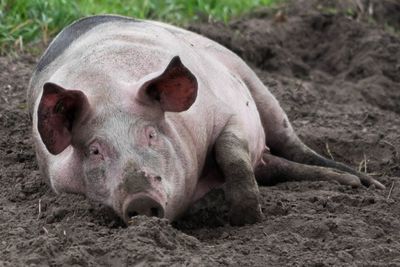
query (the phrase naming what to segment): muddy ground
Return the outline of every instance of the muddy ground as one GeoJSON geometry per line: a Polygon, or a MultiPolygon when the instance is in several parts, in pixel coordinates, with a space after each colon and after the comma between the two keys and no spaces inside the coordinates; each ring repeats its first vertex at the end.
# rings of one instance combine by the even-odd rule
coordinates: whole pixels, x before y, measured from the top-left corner
{"type": "Polygon", "coordinates": [[[283,13],[277,14],[277,10],[256,12],[230,24],[196,24],[190,28],[220,42],[242,56],[252,67],[280,101],[301,138],[319,153],[368,172],[386,185],[388,189],[361,188],[355,189],[329,182],[292,182],[261,188],[262,204],[265,219],[258,224],[241,227],[232,227],[227,223],[223,195],[218,191],[214,192],[184,218],[171,225],[163,220],[151,218],[139,218],[127,229],[104,208],[88,202],[84,197],[73,195],[55,195],[44,182],[38,172],[30,137],[30,122],[26,111],[25,91],[36,58],[26,55],[16,59],[0,58],[0,266],[126,266],[169,265],[210,266],[230,265],[239,266],[400,266],[400,36],[394,32],[399,29],[400,2],[396,1],[373,1],[373,13],[369,7],[346,6],[346,1],[324,1],[324,6],[315,1],[297,1],[297,3],[280,9],[283,13]]]}

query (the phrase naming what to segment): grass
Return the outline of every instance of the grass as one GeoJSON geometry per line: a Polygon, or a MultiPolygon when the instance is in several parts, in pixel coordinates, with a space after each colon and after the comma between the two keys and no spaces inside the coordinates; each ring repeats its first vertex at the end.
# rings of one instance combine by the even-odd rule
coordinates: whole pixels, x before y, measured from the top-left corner
{"type": "Polygon", "coordinates": [[[89,15],[109,13],[118,14],[127,16],[165,21],[174,24],[183,26],[190,22],[201,20],[209,20],[222,21],[226,23],[233,18],[261,6],[268,7],[283,0],[162,0],[85,0],[0,0],[0,54],[17,53],[33,47],[38,44],[48,44],[49,40],[53,37],[64,27],[73,21],[81,17],[89,15]]]}

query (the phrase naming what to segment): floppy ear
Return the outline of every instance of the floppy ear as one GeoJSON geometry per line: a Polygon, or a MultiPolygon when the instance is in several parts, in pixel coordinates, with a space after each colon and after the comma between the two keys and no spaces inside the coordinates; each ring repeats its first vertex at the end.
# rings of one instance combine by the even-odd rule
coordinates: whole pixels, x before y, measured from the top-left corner
{"type": "Polygon", "coordinates": [[[163,111],[178,112],[184,111],[190,108],[190,107],[195,101],[197,94],[197,81],[194,75],[183,64],[178,56],[175,56],[168,65],[162,74],[144,83],[144,85],[140,88],[137,96],[141,101],[148,102],[149,99],[158,102],[163,111]]]}
{"type": "Polygon", "coordinates": [[[48,82],[43,85],[43,92],[38,109],[38,130],[42,140],[49,152],[55,155],[60,153],[71,144],[73,126],[77,122],[78,118],[89,105],[87,98],[84,93],[78,90],[67,90],[56,84],[48,82]]]}

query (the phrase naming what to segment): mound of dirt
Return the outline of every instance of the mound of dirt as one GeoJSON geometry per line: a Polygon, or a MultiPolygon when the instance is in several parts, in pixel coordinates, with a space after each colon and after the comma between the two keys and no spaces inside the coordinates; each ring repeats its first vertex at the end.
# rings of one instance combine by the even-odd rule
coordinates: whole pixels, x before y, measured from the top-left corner
{"type": "Polygon", "coordinates": [[[82,266],[141,266],[200,265],[213,266],[226,265],[249,266],[334,266],[360,265],[365,266],[400,265],[400,37],[390,30],[399,26],[398,16],[391,16],[398,6],[398,1],[322,1],[307,1],[294,1],[278,10],[254,13],[228,25],[216,23],[192,25],[190,29],[216,40],[234,51],[244,58],[279,100],[300,136],[307,144],[320,153],[351,165],[375,176],[387,186],[386,190],[367,188],[355,189],[329,182],[295,182],[260,188],[264,220],[258,224],[241,227],[231,227],[226,220],[226,205],[221,191],[213,191],[183,218],[172,225],[161,219],[138,217],[127,228],[108,210],[75,195],[54,195],[38,173],[30,135],[30,122],[27,114],[25,95],[30,74],[36,61],[27,55],[18,59],[0,58],[0,186],[0,265],[11,266],[82,266]],[[375,13],[369,14],[370,4],[375,13]]]}

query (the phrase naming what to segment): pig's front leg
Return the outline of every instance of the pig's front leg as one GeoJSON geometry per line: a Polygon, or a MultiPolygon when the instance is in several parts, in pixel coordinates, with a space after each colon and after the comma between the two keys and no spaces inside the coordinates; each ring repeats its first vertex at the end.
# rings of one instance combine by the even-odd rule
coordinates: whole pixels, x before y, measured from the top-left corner
{"type": "Polygon", "coordinates": [[[219,136],[215,144],[215,155],[217,163],[222,171],[225,178],[225,195],[230,207],[229,217],[231,225],[240,225],[256,223],[262,219],[262,214],[259,199],[259,191],[251,163],[247,140],[240,137],[240,132],[238,132],[233,129],[228,129],[219,136]]]}

